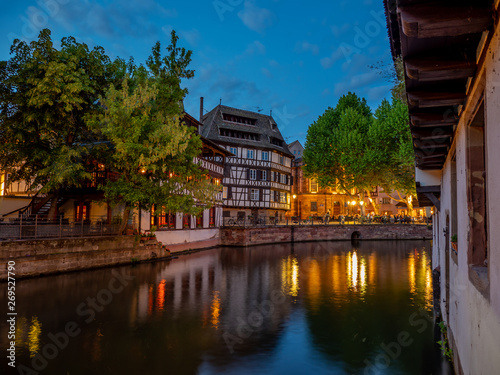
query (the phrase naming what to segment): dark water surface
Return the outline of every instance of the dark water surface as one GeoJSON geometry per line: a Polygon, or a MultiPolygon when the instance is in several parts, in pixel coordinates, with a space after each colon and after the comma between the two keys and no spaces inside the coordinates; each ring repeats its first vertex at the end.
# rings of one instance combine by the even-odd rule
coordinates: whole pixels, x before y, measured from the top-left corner
{"type": "MultiPolygon", "coordinates": [[[[25,365],[20,373],[7,366],[8,327],[4,313],[0,323],[1,373],[52,374],[376,374],[449,374],[447,364],[439,357],[432,315],[432,289],[430,264],[430,243],[426,241],[379,241],[354,244],[346,242],[327,242],[260,246],[245,249],[227,248],[203,251],[167,262],[150,263],[17,281],[16,365],[25,365]]],[[[6,284],[0,284],[2,311],[6,311],[6,284]]]]}

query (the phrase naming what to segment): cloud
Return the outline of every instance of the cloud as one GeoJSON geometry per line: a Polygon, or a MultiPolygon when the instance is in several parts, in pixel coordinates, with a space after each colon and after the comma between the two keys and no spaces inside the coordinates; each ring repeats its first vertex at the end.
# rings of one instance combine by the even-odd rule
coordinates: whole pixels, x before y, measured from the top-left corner
{"type": "Polygon", "coordinates": [[[313,55],[317,55],[319,52],[319,46],[314,44],[312,44],[306,41],[301,41],[303,42],[297,42],[296,46],[295,47],[295,52],[299,53],[311,51],[313,55]]]}
{"type": "Polygon", "coordinates": [[[349,23],[344,23],[343,25],[339,27],[340,26],[334,25],[330,26],[330,28],[334,36],[338,38],[349,31],[351,27],[349,23]]]}
{"type": "Polygon", "coordinates": [[[200,38],[200,32],[196,29],[193,29],[189,30],[179,30],[179,34],[181,38],[185,39],[191,46],[196,47],[200,38]]]}
{"type": "Polygon", "coordinates": [[[276,17],[271,11],[265,8],[260,8],[256,6],[253,2],[249,1],[245,1],[244,5],[244,9],[238,12],[238,16],[242,21],[246,27],[261,34],[264,34],[265,30],[273,25],[276,17]]]}
{"type": "Polygon", "coordinates": [[[338,46],[332,53],[329,57],[325,57],[320,60],[320,62],[323,68],[326,69],[330,68],[334,63],[345,56],[344,52],[345,52],[342,46],[338,46]]]}
{"type": "Polygon", "coordinates": [[[270,60],[269,63],[270,66],[273,67],[280,67],[280,64],[275,60],[270,60]]]}
{"type": "Polygon", "coordinates": [[[269,78],[273,78],[273,76],[271,72],[270,73],[269,69],[265,68],[261,68],[261,70],[264,75],[269,78]]]}
{"type": "Polygon", "coordinates": [[[366,97],[368,101],[375,102],[379,102],[389,94],[391,89],[392,89],[393,85],[383,85],[381,86],[374,87],[366,89],[366,97]]]}
{"type": "Polygon", "coordinates": [[[370,72],[358,74],[354,74],[347,77],[344,81],[336,83],[334,87],[334,95],[342,95],[349,91],[353,91],[360,88],[363,88],[375,82],[379,77],[378,73],[374,71],[370,71],[370,72]]]}
{"type": "Polygon", "coordinates": [[[257,41],[255,41],[247,46],[247,48],[244,53],[246,55],[266,54],[266,49],[264,45],[260,42],[256,40],[257,41]]]}

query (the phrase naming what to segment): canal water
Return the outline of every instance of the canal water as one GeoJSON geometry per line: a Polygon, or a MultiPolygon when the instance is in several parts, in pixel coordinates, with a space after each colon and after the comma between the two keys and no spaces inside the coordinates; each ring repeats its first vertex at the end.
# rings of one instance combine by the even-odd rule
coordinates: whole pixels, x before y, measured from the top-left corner
{"type": "MultiPolygon", "coordinates": [[[[40,374],[239,374],[451,374],[447,362],[441,358],[436,342],[440,339],[433,323],[430,243],[426,241],[369,241],[353,244],[346,242],[324,242],[213,249],[179,257],[173,260],[22,280],[17,281],[16,305],[18,312],[15,331],[16,371],[7,365],[8,325],[4,316],[0,323],[1,373],[40,374]]],[[[2,305],[6,306],[6,288],[4,283],[0,295],[2,305]]]]}

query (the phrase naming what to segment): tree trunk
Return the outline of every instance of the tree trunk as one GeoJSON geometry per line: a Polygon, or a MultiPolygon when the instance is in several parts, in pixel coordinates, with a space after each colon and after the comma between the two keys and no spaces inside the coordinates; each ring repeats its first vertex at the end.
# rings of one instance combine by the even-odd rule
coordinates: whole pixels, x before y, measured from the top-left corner
{"type": "Polygon", "coordinates": [[[375,214],[376,215],[378,216],[379,214],[380,204],[376,203],[377,199],[378,198],[375,198],[370,201],[372,202],[370,202],[374,210],[375,214]]]}
{"type": "Polygon", "coordinates": [[[119,233],[122,234],[126,234],[123,232],[125,232],[128,222],[130,214],[131,209],[130,208],[128,205],[126,205],[124,210],[122,218],[122,222],[119,229],[119,233]]]}

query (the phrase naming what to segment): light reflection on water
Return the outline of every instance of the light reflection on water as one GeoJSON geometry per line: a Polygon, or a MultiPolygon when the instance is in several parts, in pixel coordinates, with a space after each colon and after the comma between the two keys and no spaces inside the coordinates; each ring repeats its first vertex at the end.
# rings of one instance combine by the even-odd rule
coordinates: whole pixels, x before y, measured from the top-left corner
{"type": "MultiPolygon", "coordinates": [[[[445,374],[437,368],[442,365],[435,350],[432,320],[427,319],[432,309],[432,288],[429,243],[423,241],[379,242],[352,244],[344,242],[328,242],[217,249],[196,253],[171,261],[120,267],[114,270],[134,277],[106,304],[95,308],[95,319],[87,322],[88,315],[79,314],[77,307],[89,298],[103,296],[115,274],[109,269],[18,281],[17,296],[19,314],[16,329],[18,363],[30,365],[33,355],[51,344],[49,333],[64,332],[67,322],[75,322],[82,331],[54,358],[49,360],[43,373],[98,374],[310,374],[363,374],[380,370],[385,374],[445,374]],[[408,332],[412,342],[384,368],[384,346],[396,342],[401,332],[408,332]]],[[[0,344],[2,351],[7,348],[6,335],[1,335],[0,344]]],[[[6,332],[6,322],[0,322],[1,332],[6,332]]]]}

